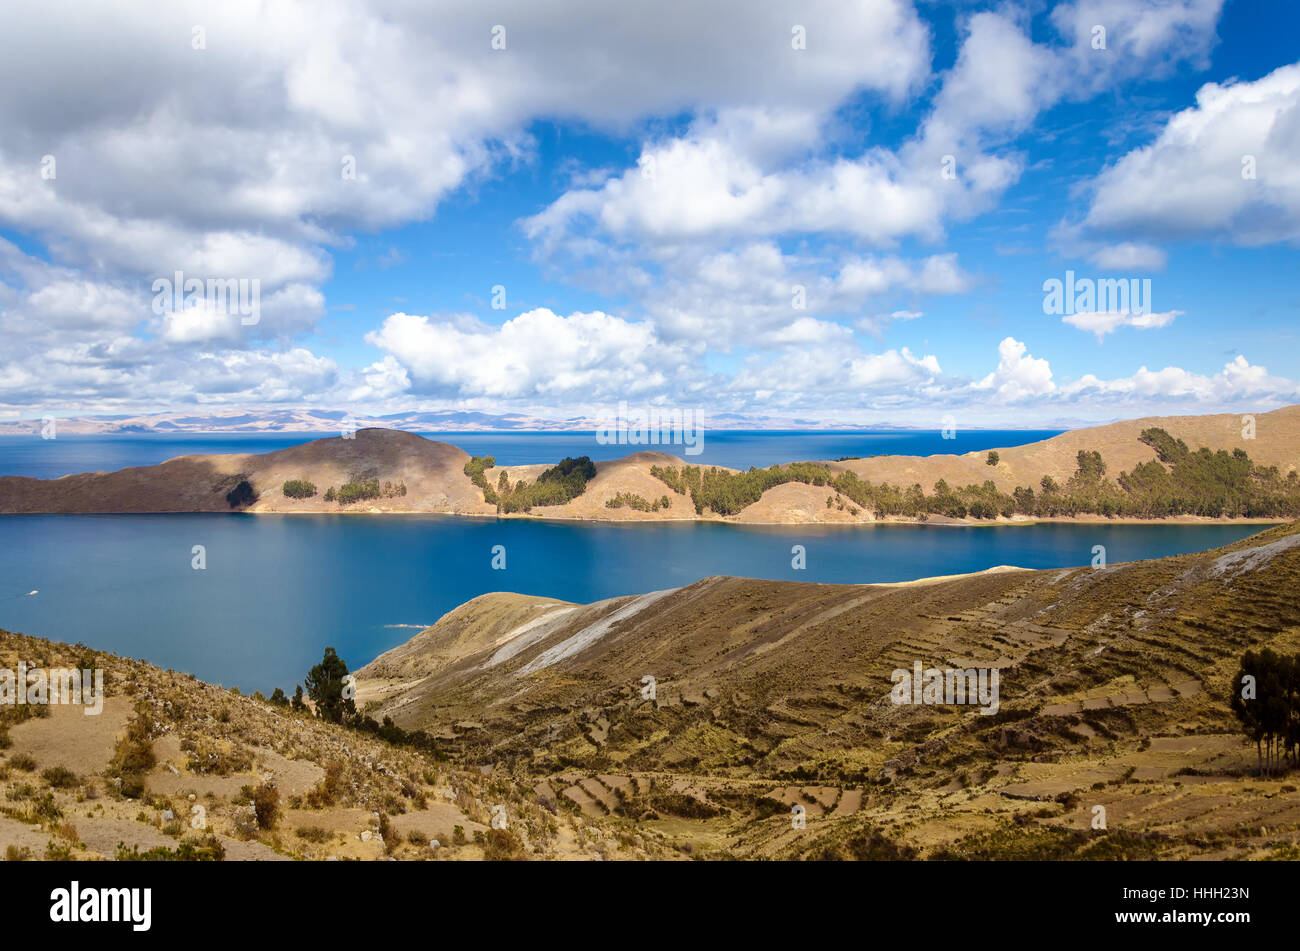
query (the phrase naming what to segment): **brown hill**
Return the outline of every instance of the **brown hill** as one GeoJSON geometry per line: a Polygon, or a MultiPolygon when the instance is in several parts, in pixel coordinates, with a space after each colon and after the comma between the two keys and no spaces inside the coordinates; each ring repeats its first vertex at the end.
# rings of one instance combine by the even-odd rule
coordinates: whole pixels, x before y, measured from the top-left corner
{"type": "MultiPolygon", "coordinates": [[[[456,447],[398,430],[364,429],[352,439],[333,437],[266,454],[183,456],[158,465],[45,480],[0,476],[0,514],[33,513],[229,512],[226,494],[243,479],[259,494],[251,512],[403,512],[494,515],[496,510],[463,472],[468,455],[456,447]],[[392,488],[378,497],[346,505],[324,499],[327,488],[358,480],[375,480],[392,488]],[[285,480],[310,480],[318,493],[307,499],[286,498],[281,490],[285,480]]],[[[1079,450],[1100,451],[1110,480],[1157,455],[1137,437],[1148,427],[1162,427],[1194,449],[1246,450],[1256,464],[1278,467],[1283,476],[1300,466],[1300,405],[1256,415],[1256,438],[1243,439],[1241,416],[1154,417],[1074,431],[1024,446],[1000,449],[997,466],[986,465],[987,451],[959,455],[887,456],[826,463],[834,474],[849,470],[875,483],[891,483],[903,488],[919,482],[928,493],[941,478],[954,487],[992,481],[1005,493],[1019,486],[1037,487],[1044,474],[1064,484],[1074,472],[1079,450]]],[[[650,473],[652,466],[682,466],[684,460],[664,453],[645,451],[601,463],[584,493],[564,505],[536,507],[524,517],[623,520],[699,519],[689,498],[675,493],[650,473]],[[620,495],[650,502],[667,497],[669,506],[654,512],[605,504],[620,495]]],[[[872,510],[826,504],[828,489],[789,482],[769,490],[730,520],[761,523],[870,522],[876,517],[872,510]]],[[[493,487],[504,471],[511,482],[532,481],[559,460],[485,470],[485,477],[493,487]]]]}
{"type": "MultiPolygon", "coordinates": [[[[1099,451],[1107,466],[1107,477],[1113,481],[1120,473],[1157,458],[1155,451],[1138,439],[1144,429],[1159,427],[1193,448],[1207,447],[1213,451],[1243,448],[1258,465],[1277,466],[1284,475],[1300,466],[1300,404],[1255,415],[1256,435],[1252,440],[1243,438],[1243,417],[1239,414],[1143,418],[1065,432],[1047,440],[999,450],[999,465],[986,465],[987,450],[956,455],[908,456],[885,456],[830,464],[833,472],[849,469],[866,479],[905,487],[920,482],[928,491],[939,478],[955,486],[994,480],[1000,491],[1009,492],[1018,486],[1037,487],[1043,474],[1063,483],[1075,470],[1078,451],[1099,451]]],[[[956,444],[960,444],[961,432],[957,431],[956,444]]]]}
{"type": "Polygon", "coordinates": [[[155,466],[130,468],[110,473],[90,473],[49,480],[14,477],[0,478],[0,514],[31,513],[230,512],[226,495],[240,480],[247,480],[260,496],[250,512],[308,512],[339,511],[340,505],[323,501],[326,490],[356,479],[405,484],[406,495],[369,500],[349,506],[354,511],[456,512],[466,514],[484,514],[494,512],[462,470],[469,456],[457,447],[398,430],[362,429],[353,438],[333,437],[263,454],[192,455],[179,457],[155,466]],[[286,480],[305,479],[319,488],[316,497],[301,500],[285,498],[280,489],[286,480]]]}
{"type": "Polygon", "coordinates": [[[713,577],[680,589],[578,606],[507,594],[478,597],[363,669],[360,698],[372,701],[372,715],[440,732],[459,758],[510,765],[589,815],[637,818],[660,831],[693,820],[685,840],[738,855],[802,856],[819,850],[1041,857],[1300,855],[1300,797],[1293,782],[1252,778],[1256,750],[1240,734],[1226,702],[1235,665],[1246,648],[1300,649],[1300,606],[1290,594],[1300,582],[1300,523],[1293,522],[1217,551],[1095,569],[1003,570],[909,585],[842,586],[713,577]],[[998,669],[1001,701],[993,716],[962,705],[899,705],[890,699],[893,672],[922,667],[998,669]],[[1094,804],[1106,808],[1114,836],[1105,847],[1090,825],[1094,804]],[[817,818],[802,834],[792,829],[788,812],[796,802],[817,818]],[[647,675],[656,678],[654,699],[644,696],[647,675]]]}

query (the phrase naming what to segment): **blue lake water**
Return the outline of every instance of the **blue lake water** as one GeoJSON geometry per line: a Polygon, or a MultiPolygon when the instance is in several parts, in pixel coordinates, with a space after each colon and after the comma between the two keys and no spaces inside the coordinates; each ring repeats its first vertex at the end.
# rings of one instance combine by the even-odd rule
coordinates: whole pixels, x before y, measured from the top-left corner
{"type": "Polygon", "coordinates": [[[1006,564],[1038,568],[1089,564],[1093,545],[1104,544],[1111,563],[1199,550],[1226,544],[1259,530],[1259,525],[1046,525],[1003,527],[876,526],[862,527],[751,527],[717,524],[602,524],[416,516],[262,516],[223,515],[0,516],[0,627],[108,650],[246,689],[291,688],[331,645],[355,668],[406,639],[460,603],[487,591],[508,590],[580,602],[683,585],[713,574],[841,583],[879,582],[971,571],[1006,564]],[[791,569],[791,546],[807,547],[807,570],[791,569]],[[506,545],[506,570],[491,569],[491,549],[506,545]],[[206,570],[191,568],[195,545],[206,549],[206,570]]]}
{"type": "MultiPolygon", "coordinates": [[[[707,431],[703,435],[701,454],[685,456],[683,445],[651,446],[601,445],[593,432],[548,433],[520,432],[423,433],[429,438],[451,443],[474,455],[494,455],[499,464],[512,465],[559,461],[563,457],[587,455],[596,460],[617,459],[641,448],[660,449],[699,464],[746,468],[800,461],[880,454],[927,455],[942,453],[954,454],[1020,445],[1056,436],[1059,430],[957,430],[952,439],[943,439],[939,430],[835,432],[781,431],[707,431]]],[[[281,449],[331,435],[319,433],[131,434],[63,435],[47,440],[37,435],[0,435],[0,474],[52,479],[75,473],[116,470],[127,467],[153,465],[180,455],[218,453],[260,453],[281,449]]]]}

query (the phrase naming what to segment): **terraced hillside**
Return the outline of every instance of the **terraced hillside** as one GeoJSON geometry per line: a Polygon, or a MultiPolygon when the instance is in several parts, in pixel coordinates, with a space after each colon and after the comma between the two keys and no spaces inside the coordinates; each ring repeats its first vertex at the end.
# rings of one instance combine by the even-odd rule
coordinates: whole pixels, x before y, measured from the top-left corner
{"type": "Polygon", "coordinates": [[[1293,522],[1218,551],[1093,569],[1003,570],[912,585],[840,586],[710,578],[684,588],[580,606],[501,593],[477,598],[362,670],[362,699],[406,728],[429,728],[457,761],[505,769],[530,788],[536,801],[625,828],[653,831],[692,851],[743,856],[1111,857],[1300,856],[1300,800],[1294,779],[1255,777],[1255,750],[1239,735],[1226,698],[1241,653],[1264,645],[1294,653],[1300,644],[1300,523],[1293,522]],[[890,698],[893,671],[926,668],[996,668],[1000,675],[1000,708],[986,716],[972,706],[897,704],[890,698]],[[806,828],[795,828],[790,807],[802,804],[806,828]]]}
{"type": "Polygon", "coordinates": [[[363,669],[358,698],[372,715],[433,733],[431,748],[418,751],[144,663],[0,631],[0,669],[100,668],[106,677],[103,711],[87,717],[79,706],[0,705],[0,851],[6,858],[463,859],[855,858],[1300,858],[1300,799],[1294,774],[1262,778],[1225,702],[1239,656],[1248,647],[1300,648],[1300,525],[1292,523],[1218,551],[1091,570],[1001,570],[922,583],[852,587],[711,578],[687,587],[584,605],[500,593],[475,599],[363,669]],[[971,705],[898,704],[891,697],[893,673],[916,665],[999,670],[998,712],[984,715],[971,705]]]}
{"type": "Polygon", "coordinates": [[[0,860],[87,859],[363,860],[626,859],[680,855],[669,845],[620,830],[605,831],[580,815],[547,811],[530,789],[506,774],[467,767],[379,739],[176,673],[92,650],[0,631],[0,670],[102,669],[105,699],[98,715],[86,715],[83,705],[0,703],[0,860]]]}

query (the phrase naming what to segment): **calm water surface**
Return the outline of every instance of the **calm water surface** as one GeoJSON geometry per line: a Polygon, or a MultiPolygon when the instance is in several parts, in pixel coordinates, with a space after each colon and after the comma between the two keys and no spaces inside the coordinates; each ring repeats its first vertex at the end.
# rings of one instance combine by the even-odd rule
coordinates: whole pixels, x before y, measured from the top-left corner
{"type": "Polygon", "coordinates": [[[420,516],[258,516],[230,515],[0,516],[0,627],[69,642],[79,642],[248,690],[290,689],[329,644],[355,668],[404,640],[460,603],[487,591],[506,590],[582,602],[682,585],[716,574],[841,583],[896,581],[1009,564],[1036,568],[1089,564],[1093,545],[1104,544],[1111,562],[1162,556],[1224,545],[1259,530],[1257,525],[1047,525],[1004,527],[875,526],[867,527],[749,527],[715,524],[601,524],[420,516]],[[490,568],[492,546],[506,545],[506,570],[490,568]],[[791,546],[807,548],[807,569],[791,569],[791,546]],[[205,546],[207,570],[191,568],[195,545],[205,546]]]}

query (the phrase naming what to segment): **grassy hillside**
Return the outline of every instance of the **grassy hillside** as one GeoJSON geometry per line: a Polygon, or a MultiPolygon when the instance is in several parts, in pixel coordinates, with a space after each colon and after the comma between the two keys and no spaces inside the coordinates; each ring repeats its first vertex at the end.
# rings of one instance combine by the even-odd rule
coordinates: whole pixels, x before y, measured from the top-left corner
{"type": "Polygon", "coordinates": [[[1287,655],[1300,650],[1300,522],[1210,552],[1095,569],[1001,570],[907,584],[847,586],[710,578],[686,587],[582,605],[506,593],[478,597],[360,670],[359,714],[422,733],[420,746],[394,745],[374,733],[324,722],[311,714],[87,648],[0,632],[0,668],[100,668],[107,698],[98,717],[73,706],[0,706],[0,851],[7,859],[80,857],[172,859],[789,858],[859,859],[1300,857],[1300,796],[1294,771],[1259,776],[1255,752],[1229,709],[1229,692],[1242,652],[1267,647],[1287,655]],[[1001,678],[997,712],[986,716],[970,705],[894,703],[893,672],[921,666],[997,669],[1001,678]]]}
{"type": "Polygon", "coordinates": [[[1242,737],[1228,705],[1229,683],[1244,650],[1266,646],[1290,653],[1300,647],[1300,525],[1291,523],[1218,551],[1093,569],[992,572],[913,585],[842,586],[711,578],[681,589],[581,606],[503,594],[477,598],[360,672],[370,714],[438,732],[445,753],[463,762],[503,764],[561,806],[621,828],[655,831],[693,849],[734,856],[913,855],[924,857],[1300,857],[1300,802],[1295,777],[1258,778],[1253,745],[1242,737]],[[890,697],[892,671],[925,666],[1000,669],[1001,709],[989,717],[962,706],[898,705],[890,697]],[[789,811],[796,802],[806,808],[807,829],[793,829],[789,811]],[[1097,805],[1106,810],[1107,830],[1093,829],[1097,805]],[[647,674],[657,680],[654,700],[642,696],[647,674]]]}
{"type": "Polygon", "coordinates": [[[20,660],[40,668],[104,669],[106,701],[99,716],[86,716],[78,705],[0,705],[0,858],[7,860],[77,858],[176,860],[400,859],[417,860],[599,858],[619,859],[678,854],[664,844],[627,833],[604,832],[583,817],[549,812],[528,789],[505,772],[485,771],[403,747],[272,704],[143,663],[95,651],[0,631],[0,669],[17,670],[20,660]],[[491,827],[496,808],[505,816],[505,828],[491,827]]]}

